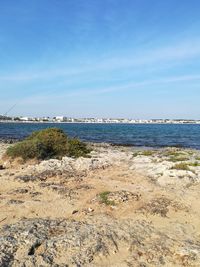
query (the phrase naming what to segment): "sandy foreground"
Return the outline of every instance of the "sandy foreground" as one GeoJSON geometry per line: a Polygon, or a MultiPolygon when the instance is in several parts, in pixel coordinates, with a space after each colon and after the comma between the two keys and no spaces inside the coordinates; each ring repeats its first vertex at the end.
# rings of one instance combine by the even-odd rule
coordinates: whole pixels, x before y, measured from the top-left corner
{"type": "MultiPolygon", "coordinates": [[[[65,157],[61,160],[50,160],[39,163],[22,164],[1,160],[0,171],[0,266],[21,266],[25,267],[34,266],[89,266],[136,267],[159,266],[200,266],[200,151],[173,148],[169,148],[147,151],[124,147],[116,147],[104,144],[95,144],[90,158],[73,159],[65,157]],[[184,163],[182,167],[176,168],[179,163],[184,163]]],[[[8,145],[0,143],[0,157],[2,156],[8,145]]]]}

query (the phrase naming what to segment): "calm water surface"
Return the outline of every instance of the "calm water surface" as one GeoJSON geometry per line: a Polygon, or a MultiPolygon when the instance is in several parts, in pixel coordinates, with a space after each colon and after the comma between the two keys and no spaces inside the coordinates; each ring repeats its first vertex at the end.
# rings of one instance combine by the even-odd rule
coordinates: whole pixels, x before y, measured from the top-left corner
{"type": "Polygon", "coordinates": [[[55,123],[57,124],[49,123],[0,123],[0,139],[5,139],[14,138],[21,139],[27,136],[34,131],[50,127],[58,127],[62,129],[71,137],[79,137],[82,141],[103,142],[107,142],[117,144],[126,144],[136,146],[158,147],[169,146],[179,146],[200,149],[200,125],[194,125],[188,124],[180,125],[170,125],[148,124],[83,124],[79,123],[63,124],[55,123]]]}

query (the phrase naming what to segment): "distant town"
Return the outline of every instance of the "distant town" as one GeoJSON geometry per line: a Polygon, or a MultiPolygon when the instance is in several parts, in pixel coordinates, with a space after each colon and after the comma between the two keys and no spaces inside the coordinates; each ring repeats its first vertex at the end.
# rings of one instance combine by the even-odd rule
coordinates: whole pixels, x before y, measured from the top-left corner
{"type": "Polygon", "coordinates": [[[73,118],[64,116],[48,117],[25,117],[21,116],[21,117],[16,116],[12,117],[10,116],[0,115],[0,122],[13,122],[36,123],[111,123],[132,124],[200,124],[200,120],[177,119],[136,119],[116,118],[73,118]]]}

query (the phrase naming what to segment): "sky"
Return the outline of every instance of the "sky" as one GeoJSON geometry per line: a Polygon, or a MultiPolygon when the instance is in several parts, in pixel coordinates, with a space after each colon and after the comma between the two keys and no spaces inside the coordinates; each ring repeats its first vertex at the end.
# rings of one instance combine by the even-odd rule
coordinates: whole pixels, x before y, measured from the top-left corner
{"type": "Polygon", "coordinates": [[[173,118],[200,119],[200,14],[200,0],[61,0],[0,0],[0,114],[5,114],[14,104],[15,106],[8,114],[14,116],[55,116],[64,115],[70,117],[103,117],[145,119],[156,118],[173,118]]]}

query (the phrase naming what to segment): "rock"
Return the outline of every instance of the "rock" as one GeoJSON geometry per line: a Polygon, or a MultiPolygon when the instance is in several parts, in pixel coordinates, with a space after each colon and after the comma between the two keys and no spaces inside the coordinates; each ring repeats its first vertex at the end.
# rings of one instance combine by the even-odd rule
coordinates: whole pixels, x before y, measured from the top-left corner
{"type": "Polygon", "coordinates": [[[94,212],[94,209],[90,207],[89,206],[88,211],[89,213],[94,212]]]}
{"type": "Polygon", "coordinates": [[[19,188],[15,190],[12,192],[15,194],[26,194],[30,191],[28,189],[24,188],[19,188]]]}
{"type": "MultiPolygon", "coordinates": [[[[200,248],[197,243],[193,240],[194,236],[188,236],[190,240],[184,239],[178,241],[177,238],[172,238],[166,233],[160,232],[149,223],[143,220],[135,221],[134,222],[125,220],[120,222],[113,219],[111,222],[109,217],[100,217],[98,221],[91,219],[87,222],[80,222],[65,220],[50,220],[34,219],[24,220],[12,225],[6,226],[0,231],[1,240],[0,247],[0,266],[12,267],[25,266],[91,266],[95,267],[102,266],[102,260],[104,260],[106,266],[131,266],[130,264],[134,262],[134,266],[159,266],[165,261],[165,266],[184,266],[183,261],[187,256],[187,266],[197,266],[200,259],[200,248]],[[126,254],[122,253],[125,248],[126,254]]],[[[177,232],[176,235],[182,235],[177,232]]]]}
{"type": "Polygon", "coordinates": [[[37,176],[27,175],[20,176],[22,175],[18,176],[15,178],[24,181],[22,182],[27,182],[36,180],[39,178],[37,176]]]}
{"type": "Polygon", "coordinates": [[[24,201],[12,199],[7,203],[12,204],[23,204],[24,202],[24,201]]]}
{"type": "Polygon", "coordinates": [[[178,170],[166,170],[162,176],[161,176],[157,179],[157,183],[162,186],[175,185],[173,186],[181,187],[185,187],[190,184],[192,183],[190,182],[195,182],[196,178],[197,178],[195,174],[191,172],[178,170]]]}
{"type": "Polygon", "coordinates": [[[6,168],[2,165],[0,165],[0,170],[4,170],[6,168]]]}
{"type": "Polygon", "coordinates": [[[78,210],[73,210],[72,213],[73,216],[75,214],[78,213],[78,210]]]}
{"type": "Polygon", "coordinates": [[[40,163],[33,166],[28,166],[26,169],[27,174],[23,177],[17,177],[20,179],[26,181],[37,180],[41,180],[46,178],[44,177],[51,177],[59,175],[72,176],[78,176],[82,175],[85,176],[88,172],[100,169],[104,169],[110,167],[110,166],[119,164],[123,160],[124,160],[131,156],[122,152],[110,150],[106,151],[104,150],[98,153],[98,158],[90,157],[92,158],[85,158],[81,157],[76,159],[68,157],[63,157],[62,160],[52,159],[43,161],[40,163]]]}

